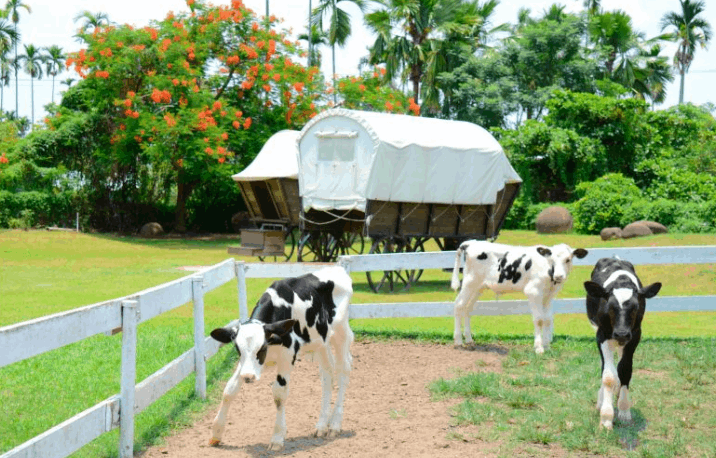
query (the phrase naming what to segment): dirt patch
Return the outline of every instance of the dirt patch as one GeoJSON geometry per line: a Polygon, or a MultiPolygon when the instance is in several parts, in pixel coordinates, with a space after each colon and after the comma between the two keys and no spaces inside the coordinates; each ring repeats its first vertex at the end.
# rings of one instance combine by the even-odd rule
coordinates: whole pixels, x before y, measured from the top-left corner
{"type": "Polygon", "coordinates": [[[258,384],[244,387],[230,408],[225,435],[219,448],[208,446],[212,421],[218,407],[211,408],[207,415],[193,426],[167,438],[165,445],[153,447],[140,454],[144,458],[230,457],[235,458],[281,456],[304,457],[364,457],[368,456],[451,457],[492,457],[498,455],[501,444],[484,442],[478,439],[473,428],[454,426],[449,409],[459,400],[431,401],[426,385],[439,378],[453,378],[468,371],[501,371],[501,361],[506,350],[497,346],[471,348],[467,351],[456,349],[451,346],[404,341],[384,342],[361,341],[353,344],[354,363],[346,402],[342,434],[335,439],[316,439],[312,435],[319,411],[321,391],[317,363],[298,361],[292,375],[286,414],[288,429],[284,451],[271,453],[267,448],[275,421],[275,410],[270,387],[275,378],[275,368],[267,368],[258,384]]]}

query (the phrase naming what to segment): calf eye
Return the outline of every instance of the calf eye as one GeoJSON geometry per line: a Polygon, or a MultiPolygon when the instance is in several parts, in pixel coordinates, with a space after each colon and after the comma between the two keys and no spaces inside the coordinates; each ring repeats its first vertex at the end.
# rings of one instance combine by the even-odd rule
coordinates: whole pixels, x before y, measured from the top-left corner
{"type": "Polygon", "coordinates": [[[257,359],[259,363],[259,364],[263,364],[266,358],[267,350],[267,346],[265,345],[258,351],[257,355],[257,359]]]}

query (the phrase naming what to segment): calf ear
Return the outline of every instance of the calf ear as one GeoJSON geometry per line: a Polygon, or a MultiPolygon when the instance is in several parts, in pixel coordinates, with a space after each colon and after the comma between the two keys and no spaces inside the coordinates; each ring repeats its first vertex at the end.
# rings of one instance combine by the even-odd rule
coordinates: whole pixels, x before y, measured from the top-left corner
{"type": "Polygon", "coordinates": [[[285,320],[267,324],[264,325],[264,329],[267,335],[271,334],[275,334],[279,336],[283,336],[291,331],[297,320],[289,319],[285,320]]]}
{"type": "Polygon", "coordinates": [[[552,253],[550,249],[548,248],[539,246],[539,247],[536,248],[536,251],[541,255],[545,257],[547,257],[551,255],[552,253]]]}
{"type": "Polygon", "coordinates": [[[606,292],[602,286],[597,283],[589,281],[584,282],[584,287],[588,295],[598,298],[602,298],[606,299],[608,296],[606,292]]]}
{"type": "Polygon", "coordinates": [[[657,282],[643,288],[638,293],[646,298],[651,298],[657,295],[663,285],[659,282],[657,282]]]}
{"type": "Polygon", "coordinates": [[[220,342],[225,344],[229,343],[234,340],[238,332],[237,328],[217,328],[210,332],[211,337],[220,342]]]}
{"type": "Polygon", "coordinates": [[[580,248],[578,248],[573,251],[573,256],[575,256],[580,259],[581,259],[587,256],[588,252],[586,249],[580,248]]]}

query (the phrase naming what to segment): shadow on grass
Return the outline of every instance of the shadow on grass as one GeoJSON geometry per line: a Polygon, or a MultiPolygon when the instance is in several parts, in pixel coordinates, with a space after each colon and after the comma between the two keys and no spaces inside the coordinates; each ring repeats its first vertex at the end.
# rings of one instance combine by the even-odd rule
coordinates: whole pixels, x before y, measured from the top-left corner
{"type": "Polygon", "coordinates": [[[228,245],[236,245],[240,244],[240,238],[238,234],[195,234],[183,235],[172,234],[165,236],[150,238],[144,238],[137,235],[126,235],[111,233],[113,234],[91,234],[91,236],[108,241],[120,242],[154,248],[165,249],[204,249],[208,250],[223,249],[228,249],[228,245]]]}
{"type": "Polygon", "coordinates": [[[638,436],[639,432],[645,430],[648,424],[646,420],[639,410],[635,409],[631,409],[632,417],[632,421],[627,423],[621,422],[617,422],[615,425],[614,431],[618,438],[619,442],[625,450],[632,451],[636,450],[639,444],[638,436]]]}

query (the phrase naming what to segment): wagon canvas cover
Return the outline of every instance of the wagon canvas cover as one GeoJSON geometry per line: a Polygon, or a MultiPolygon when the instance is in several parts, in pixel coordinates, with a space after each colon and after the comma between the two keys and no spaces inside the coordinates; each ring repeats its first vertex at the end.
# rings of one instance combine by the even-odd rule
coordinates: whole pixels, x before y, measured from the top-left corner
{"type": "Polygon", "coordinates": [[[241,172],[232,176],[235,181],[260,181],[275,178],[298,178],[298,163],[297,140],[300,132],[292,130],[281,130],[268,139],[252,163],[241,172]]]}
{"type": "Polygon", "coordinates": [[[299,185],[304,209],[328,210],[332,209],[365,211],[367,200],[473,205],[496,204],[496,194],[508,183],[522,181],[510,164],[500,145],[491,134],[481,127],[472,123],[402,115],[339,109],[326,110],[314,118],[302,129],[299,138],[299,185]]]}

